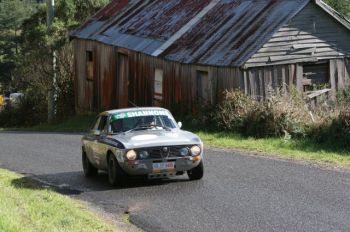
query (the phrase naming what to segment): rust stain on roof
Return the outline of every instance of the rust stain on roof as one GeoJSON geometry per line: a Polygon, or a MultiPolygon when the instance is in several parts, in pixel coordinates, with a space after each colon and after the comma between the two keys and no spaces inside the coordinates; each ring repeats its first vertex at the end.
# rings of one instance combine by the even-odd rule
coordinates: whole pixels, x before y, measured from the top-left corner
{"type": "MultiPolygon", "coordinates": [[[[194,63],[206,65],[225,66],[241,66],[282,26],[308,4],[311,0],[215,0],[219,3],[206,13],[198,22],[187,29],[185,33],[163,52],[159,56],[169,60],[185,63],[194,63]]],[[[82,26],[72,33],[72,37],[94,40],[107,44],[126,48],[151,55],[159,48],[172,36],[181,29],[214,0],[114,0],[82,26]]]]}

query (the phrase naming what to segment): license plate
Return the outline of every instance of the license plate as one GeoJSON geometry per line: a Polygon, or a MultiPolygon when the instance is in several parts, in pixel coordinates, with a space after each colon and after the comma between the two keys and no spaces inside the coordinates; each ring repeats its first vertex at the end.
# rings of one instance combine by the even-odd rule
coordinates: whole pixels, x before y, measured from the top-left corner
{"type": "Polygon", "coordinates": [[[165,162],[163,163],[153,163],[153,172],[157,173],[161,172],[165,172],[174,171],[175,167],[175,162],[165,162]]]}

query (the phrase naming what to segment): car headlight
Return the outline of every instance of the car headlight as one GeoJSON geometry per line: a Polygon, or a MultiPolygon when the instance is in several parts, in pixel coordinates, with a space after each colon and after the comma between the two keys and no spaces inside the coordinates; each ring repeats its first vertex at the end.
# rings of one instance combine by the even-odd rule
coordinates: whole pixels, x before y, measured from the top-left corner
{"type": "Polygon", "coordinates": [[[137,157],[137,153],[133,150],[131,150],[126,153],[126,157],[127,159],[133,161],[134,159],[135,161],[137,157]]]}
{"type": "Polygon", "coordinates": [[[181,148],[179,151],[180,155],[184,157],[189,155],[189,149],[187,148],[181,148]]]}
{"type": "Polygon", "coordinates": [[[196,156],[200,155],[201,151],[201,148],[199,146],[195,145],[196,146],[192,146],[190,150],[192,155],[192,156],[196,156]]]}
{"type": "Polygon", "coordinates": [[[147,159],[149,157],[149,153],[146,151],[141,151],[139,155],[140,157],[140,159],[147,159]]]}

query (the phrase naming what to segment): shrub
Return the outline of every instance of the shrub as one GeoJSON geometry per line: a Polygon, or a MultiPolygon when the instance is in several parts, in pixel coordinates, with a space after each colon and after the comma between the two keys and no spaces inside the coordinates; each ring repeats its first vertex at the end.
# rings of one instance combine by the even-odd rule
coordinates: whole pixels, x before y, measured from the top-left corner
{"type": "Polygon", "coordinates": [[[313,125],[309,128],[308,134],[311,139],[317,143],[337,145],[338,146],[345,150],[350,148],[350,111],[343,111],[336,117],[326,120],[321,123],[313,125]]]}
{"type": "Polygon", "coordinates": [[[255,107],[256,103],[252,99],[240,91],[238,89],[237,91],[225,92],[225,96],[223,101],[221,104],[213,114],[211,118],[215,119],[218,128],[225,130],[232,131],[239,131],[243,128],[246,123],[246,119],[248,114],[251,109],[255,107]]]}
{"type": "Polygon", "coordinates": [[[46,121],[47,115],[47,109],[46,98],[42,95],[30,90],[26,92],[24,97],[19,100],[18,105],[14,106],[9,109],[1,111],[0,114],[0,127],[28,127],[33,126],[46,121]]]}
{"type": "Polygon", "coordinates": [[[224,100],[218,108],[216,115],[212,116],[216,120],[217,129],[238,132],[246,136],[260,137],[281,136],[289,137],[289,135],[304,135],[304,125],[307,120],[312,121],[305,103],[295,96],[283,94],[277,91],[269,94],[269,97],[265,100],[260,101],[254,100],[237,89],[237,91],[227,92],[226,91],[224,100]]]}
{"type": "Polygon", "coordinates": [[[341,105],[348,105],[346,104],[350,103],[350,87],[347,88],[338,92],[337,96],[338,102],[341,105]]]}

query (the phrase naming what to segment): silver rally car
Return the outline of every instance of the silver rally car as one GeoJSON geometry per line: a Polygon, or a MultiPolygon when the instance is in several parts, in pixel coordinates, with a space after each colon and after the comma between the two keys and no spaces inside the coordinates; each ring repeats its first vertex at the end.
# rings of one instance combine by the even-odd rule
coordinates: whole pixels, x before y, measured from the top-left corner
{"type": "Polygon", "coordinates": [[[187,173],[191,180],[197,180],[203,178],[203,144],[199,137],[192,133],[187,131],[181,130],[181,123],[177,123],[169,111],[165,109],[152,107],[153,108],[131,108],[104,112],[99,115],[89,133],[82,138],[82,160],[84,173],[86,177],[95,176],[99,170],[107,170],[110,184],[115,185],[125,183],[130,176],[145,176],[149,179],[155,179],[166,178],[187,173]]]}

